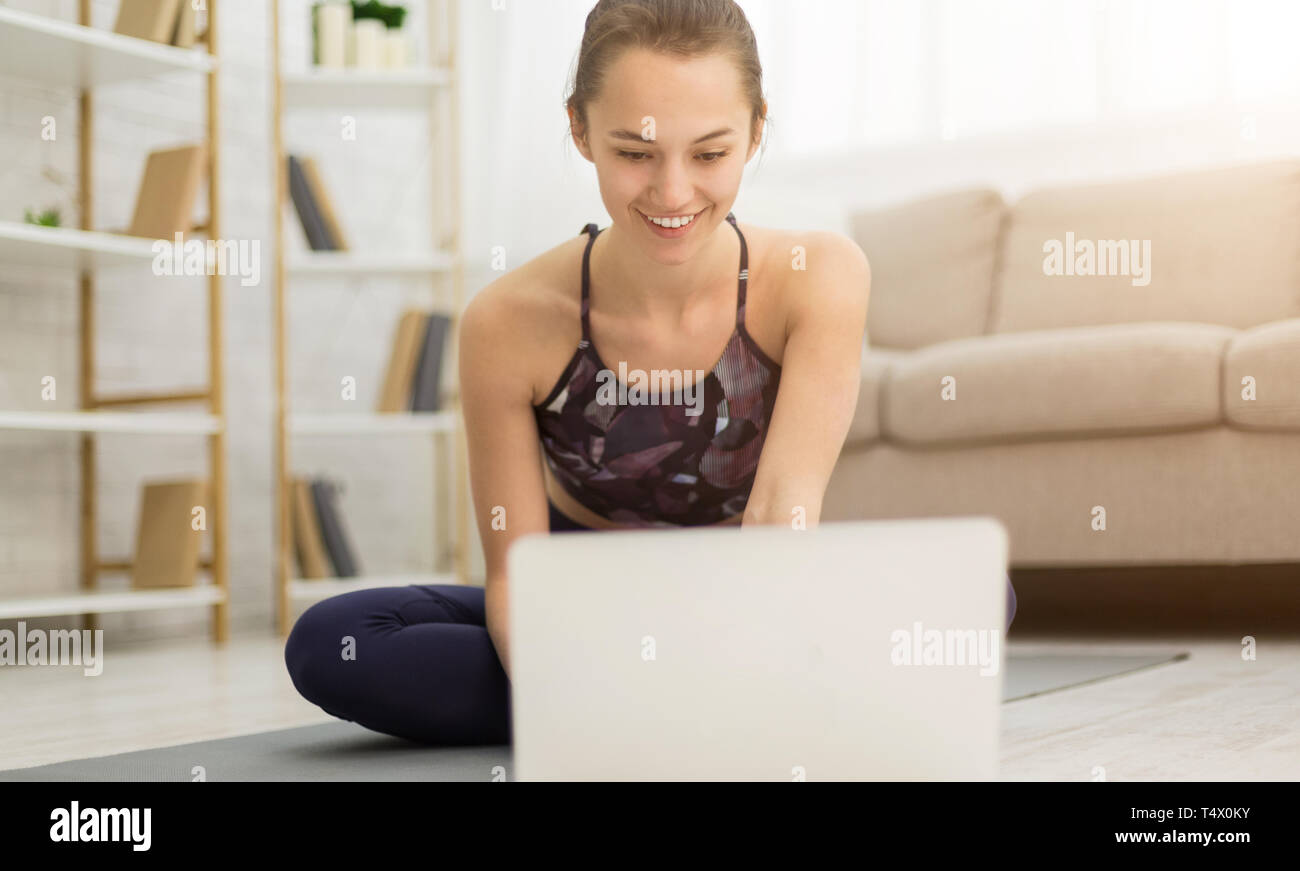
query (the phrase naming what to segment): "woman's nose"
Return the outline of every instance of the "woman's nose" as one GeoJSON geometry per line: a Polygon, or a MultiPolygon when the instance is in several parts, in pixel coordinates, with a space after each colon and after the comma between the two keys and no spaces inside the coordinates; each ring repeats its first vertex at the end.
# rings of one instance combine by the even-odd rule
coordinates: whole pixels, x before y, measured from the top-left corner
{"type": "Polygon", "coordinates": [[[655,180],[655,192],[659,195],[651,200],[663,204],[669,214],[674,207],[688,207],[693,201],[693,186],[686,168],[676,161],[670,160],[661,163],[661,168],[655,180]]]}

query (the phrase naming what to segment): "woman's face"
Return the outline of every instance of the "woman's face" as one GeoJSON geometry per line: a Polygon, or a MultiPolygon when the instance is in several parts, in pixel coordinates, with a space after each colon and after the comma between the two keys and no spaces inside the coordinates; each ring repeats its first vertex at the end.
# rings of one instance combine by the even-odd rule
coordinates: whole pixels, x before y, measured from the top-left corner
{"type": "Polygon", "coordinates": [[[595,164],[602,199],[615,224],[655,260],[664,263],[684,262],[700,249],[729,212],[736,197],[744,167],[758,146],[750,141],[750,110],[740,88],[739,74],[733,62],[721,55],[682,59],[639,49],[627,50],[612,67],[598,99],[587,106],[588,130],[574,130],[574,140],[582,154],[595,164]],[[674,230],[659,230],[647,218],[681,217],[695,215],[690,224],[674,230]],[[586,132],[586,143],[577,134],[586,132]]]}

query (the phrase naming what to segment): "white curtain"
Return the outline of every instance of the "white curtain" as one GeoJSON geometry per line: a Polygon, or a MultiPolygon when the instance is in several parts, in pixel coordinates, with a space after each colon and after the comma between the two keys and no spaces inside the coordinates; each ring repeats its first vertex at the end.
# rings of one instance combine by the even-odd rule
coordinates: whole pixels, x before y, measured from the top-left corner
{"type": "MultiPolygon", "coordinates": [[[[747,216],[797,226],[841,226],[839,212],[817,212],[819,204],[847,189],[848,163],[874,164],[879,177],[857,185],[858,199],[897,198],[926,187],[984,181],[1012,188],[1048,179],[1121,171],[1148,172],[1155,164],[1193,164],[1251,156],[1226,140],[1255,135],[1256,118],[1283,112],[1294,119],[1300,102],[1299,0],[738,0],[756,32],[773,123],[762,166],[752,162],[743,195],[747,216]],[[1145,157],[1123,149],[1085,151],[1052,164],[1037,153],[1060,148],[1037,145],[1015,153],[1006,145],[1058,131],[1061,141],[1081,140],[1112,129],[1117,137],[1160,118],[1211,121],[1231,131],[1215,141],[1201,129],[1175,129],[1163,143],[1150,136],[1145,157]],[[980,159],[937,158],[925,149],[959,147],[978,153],[982,143],[997,143],[980,159]],[[821,183],[789,173],[821,172],[821,183]]],[[[573,234],[588,220],[604,222],[593,169],[566,140],[562,102],[586,18],[595,0],[464,0],[467,241],[485,258],[492,245],[505,245],[507,269],[573,234]]],[[[1273,137],[1284,146],[1300,146],[1296,123],[1273,137]]],[[[1260,139],[1273,134],[1261,119],[1260,139]]]]}
{"type": "Polygon", "coordinates": [[[806,155],[863,147],[959,139],[1053,125],[1121,123],[1136,116],[1185,111],[1241,112],[1295,103],[1300,96],[1300,4],[1291,0],[848,0],[739,0],[757,34],[775,122],[773,145],[786,154],[806,155]]]}

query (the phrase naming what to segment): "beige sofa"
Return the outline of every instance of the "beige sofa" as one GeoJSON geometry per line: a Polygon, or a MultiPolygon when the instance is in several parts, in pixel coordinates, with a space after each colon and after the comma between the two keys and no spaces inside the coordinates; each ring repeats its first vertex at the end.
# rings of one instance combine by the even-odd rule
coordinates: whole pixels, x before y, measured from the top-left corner
{"type": "MultiPolygon", "coordinates": [[[[853,424],[825,497],[822,521],[991,513],[1007,525],[1013,567],[1300,561],[1300,160],[1209,170],[1135,181],[1037,190],[1009,205],[991,189],[961,192],[853,216],[853,234],[872,264],[873,281],[860,394],[853,424]],[[1047,240],[1066,241],[1070,232],[1082,258],[1085,241],[1134,240],[1151,243],[1147,284],[1128,263],[1129,275],[1049,274],[1047,240]]],[[[1115,247],[1107,244],[1104,266],[1113,274],[1123,268],[1115,247]]]]}

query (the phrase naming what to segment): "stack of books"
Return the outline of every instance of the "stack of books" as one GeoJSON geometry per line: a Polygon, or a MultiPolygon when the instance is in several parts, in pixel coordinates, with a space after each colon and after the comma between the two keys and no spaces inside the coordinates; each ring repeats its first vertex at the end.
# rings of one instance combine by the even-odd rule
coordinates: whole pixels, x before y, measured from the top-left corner
{"type": "Polygon", "coordinates": [[[323,478],[295,478],[292,483],[293,536],[301,577],[308,579],[336,577],[356,577],[359,573],[359,566],[342,518],[338,503],[338,487],[334,482],[323,478]]]}
{"type": "Polygon", "coordinates": [[[416,412],[430,412],[439,410],[442,402],[440,388],[444,350],[451,320],[444,314],[407,309],[399,320],[386,373],[379,397],[378,409],[379,413],[416,412]]]}

